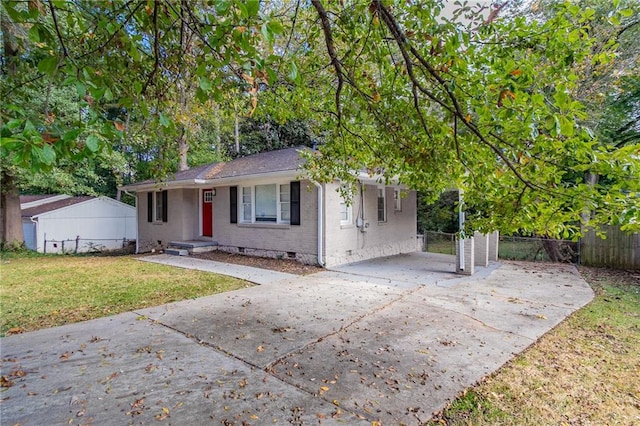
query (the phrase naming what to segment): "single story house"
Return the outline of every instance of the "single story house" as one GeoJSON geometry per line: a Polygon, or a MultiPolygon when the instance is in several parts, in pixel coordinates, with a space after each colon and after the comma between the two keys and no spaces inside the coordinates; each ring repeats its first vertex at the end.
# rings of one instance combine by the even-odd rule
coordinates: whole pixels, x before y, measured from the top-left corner
{"type": "Polygon", "coordinates": [[[229,161],[209,164],[178,172],[165,182],[146,181],[125,186],[121,189],[136,195],[137,217],[138,223],[137,252],[145,252],[166,248],[173,242],[195,240],[216,242],[219,250],[269,257],[292,258],[304,263],[331,266],[367,259],[419,250],[416,234],[416,192],[399,185],[385,186],[364,173],[359,177],[360,188],[354,199],[347,204],[338,191],[339,182],[321,184],[302,177],[303,160],[297,147],[261,153],[229,161]]]}
{"type": "Polygon", "coordinates": [[[136,212],[134,207],[107,197],[56,195],[22,195],[20,199],[24,237],[27,248],[40,252],[51,253],[86,252],[120,249],[136,238],[136,212]]]}

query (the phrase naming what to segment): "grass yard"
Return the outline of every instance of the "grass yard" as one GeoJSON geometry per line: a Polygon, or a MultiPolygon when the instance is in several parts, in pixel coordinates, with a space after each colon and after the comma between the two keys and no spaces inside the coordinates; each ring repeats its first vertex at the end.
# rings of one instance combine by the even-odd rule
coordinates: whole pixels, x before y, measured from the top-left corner
{"type": "Polygon", "coordinates": [[[137,260],[131,256],[106,257],[46,255],[3,253],[0,259],[0,335],[33,330],[91,319],[170,302],[214,294],[251,286],[248,282],[234,278],[198,271],[176,268],[137,260]]]}
{"type": "Polygon", "coordinates": [[[640,424],[640,273],[581,267],[579,271],[597,293],[594,301],[573,315],[504,367],[477,386],[467,390],[429,425],[625,425],[640,424]]]}

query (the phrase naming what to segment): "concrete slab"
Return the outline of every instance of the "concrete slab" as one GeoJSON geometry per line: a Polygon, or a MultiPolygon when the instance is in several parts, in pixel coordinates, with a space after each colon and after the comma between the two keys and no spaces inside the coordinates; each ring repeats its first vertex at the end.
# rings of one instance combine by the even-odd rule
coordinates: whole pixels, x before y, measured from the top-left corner
{"type": "MultiPolygon", "coordinates": [[[[0,405],[2,424],[41,425],[85,424],[111,425],[164,423],[183,425],[208,423],[221,424],[316,423],[319,416],[328,419],[331,425],[336,406],[284,383],[277,378],[173,330],[134,314],[129,313],[112,317],[14,336],[2,340],[2,374],[12,379],[16,385],[3,389],[0,405]]],[[[357,424],[360,420],[346,412],[340,417],[344,421],[357,424]]]]}
{"type": "Polygon", "coordinates": [[[179,257],[163,254],[138,257],[139,260],[149,262],[163,264],[182,268],[193,269],[209,272],[217,273],[242,279],[257,284],[269,284],[283,280],[296,278],[297,275],[268,270],[246,266],[233,264],[200,259],[184,256],[179,257]]]}
{"type": "Polygon", "coordinates": [[[336,272],[350,276],[355,281],[373,282],[380,284],[385,283],[396,286],[409,288],[418,285],[424,285],[433,284],[439,281],[460,278],[455,272],[455,256],[441,254],[421,252],[414,252],[353,263],[330,268],[329,276],[336,272]]]}
{"type": "Polygon", "coordinates": [[[0,414],[3,424],[54,424],[87,423],[106,425],[145,424],[163,420],[167,424],[295,424],[312,423],[333,424],[421,424],[465,388],[494,371],[576,309],[592,300],[593,292],[571,266],[506,263],[478,278],[453,279],[402,287],[396,281],[385,285],[367,281],[387,279],[379,276],[354,280],[355,274],[341,273],[279,279],[267,285],[0,339],[1,375],[14,384],[0,392],[0,414]]]}
{"type": "Polygon", "coordinates": [[[274,361],[291,352],[302,348],[340,330],[377,309],[399,299],[405,293],[396,288],[365,283],[356,283],[336,278],[310,276],[293,280],[284,280],[269,286],[268,291],[259,287],[248,288],[224,294],[171,304],[138,311],[139,315],[144,315],[159,323],[188,334],[200,341],[236,357],[253,366],[265,368],[274,361]]]}

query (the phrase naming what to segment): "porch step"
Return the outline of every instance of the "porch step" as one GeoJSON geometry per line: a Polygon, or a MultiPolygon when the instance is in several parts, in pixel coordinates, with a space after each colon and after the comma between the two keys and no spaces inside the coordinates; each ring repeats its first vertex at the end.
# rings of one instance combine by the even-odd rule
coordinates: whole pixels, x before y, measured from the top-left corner
{"type": "Polygon", "coordinates": [[[173,248],[170,247],[165,250],[165,253],[170,255],[183,256],[187,256],[189,255],[189,251],[185,249],[173,248]]]}
{"type": "Polygon", "coordinates": [[[218,243],[214,241],[188,240],[190,241],[171,241],[169,244],[169,248],[165,251],[171,254],[169,250],[179,251],[181,253],[178,255],[187,255],[196,253],[201,253],[213,251],[217,249],[218,243]]]}

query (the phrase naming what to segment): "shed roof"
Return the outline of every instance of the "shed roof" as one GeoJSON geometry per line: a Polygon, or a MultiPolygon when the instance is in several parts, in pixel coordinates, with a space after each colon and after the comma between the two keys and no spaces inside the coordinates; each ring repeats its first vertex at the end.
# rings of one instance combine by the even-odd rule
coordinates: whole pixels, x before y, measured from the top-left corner
{"type": "Polygon", "coordinates": [[[55,194],[49,194],[33,195],[29,194],[31,195],[20,195],[20,204],[31,203],[31,202],[43,200],[47,198],[57,197],[59,195],[55,194]]]}
{"type": "MultiPolygon", "coordinates": [[[[84,202],[96,198],[91,196],[77,196],[75,197],[71,197],[56,201],[39,205],[33,207],[27,208],[22,210],[22,217],[33,217],[41,214],[84,202]]],[[[21,196],[21,202],[23,197],[21,196]]]]}

